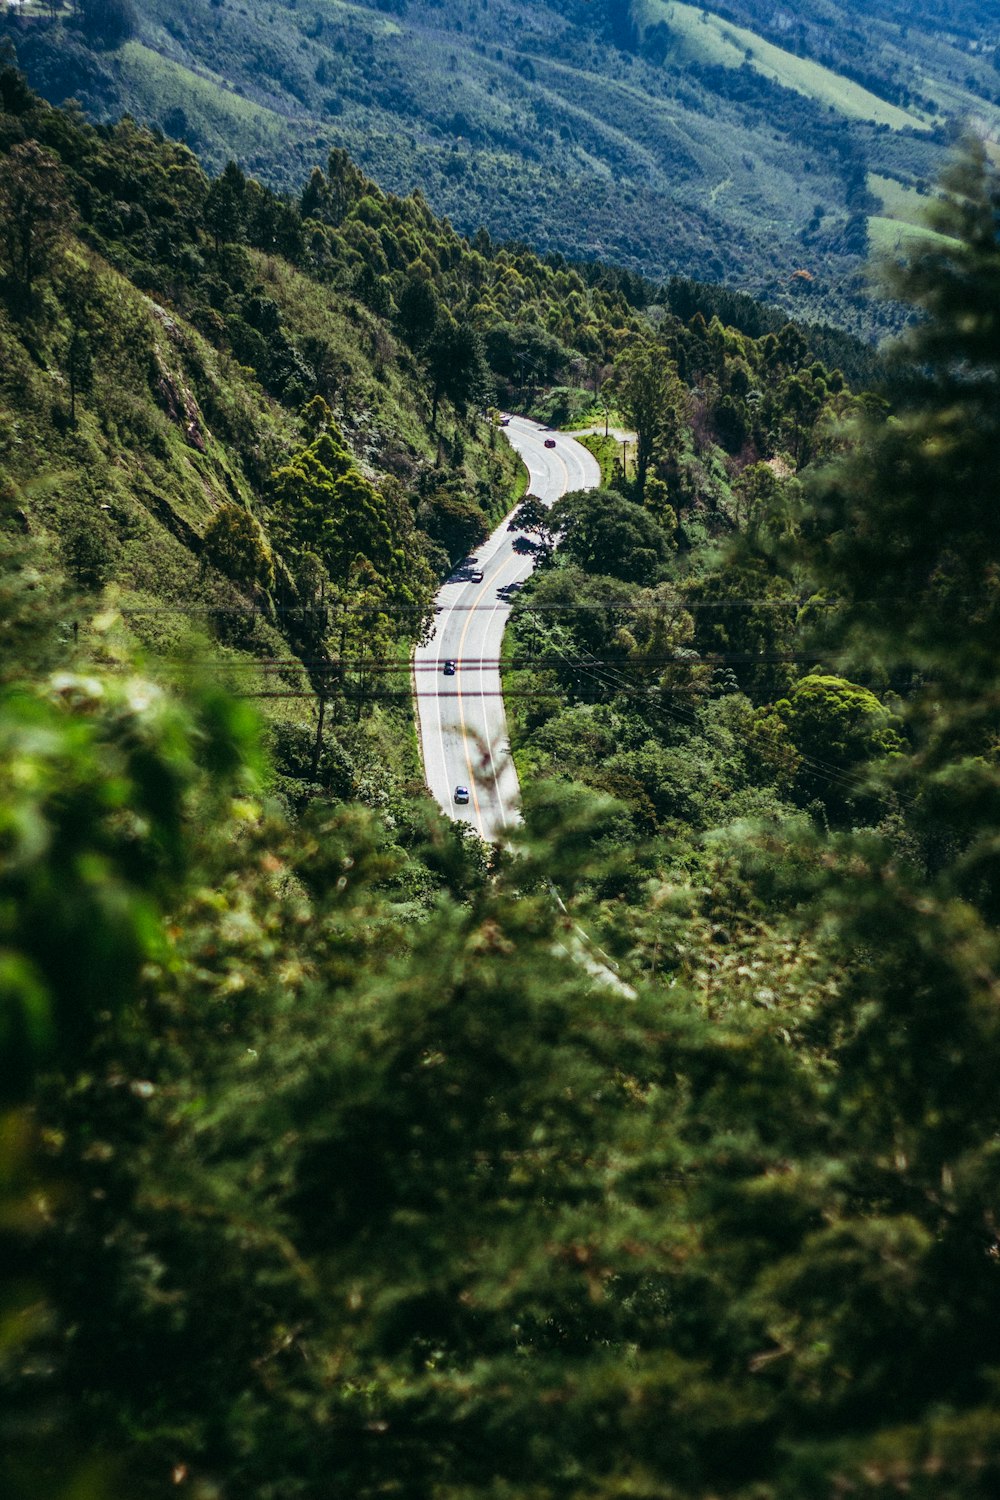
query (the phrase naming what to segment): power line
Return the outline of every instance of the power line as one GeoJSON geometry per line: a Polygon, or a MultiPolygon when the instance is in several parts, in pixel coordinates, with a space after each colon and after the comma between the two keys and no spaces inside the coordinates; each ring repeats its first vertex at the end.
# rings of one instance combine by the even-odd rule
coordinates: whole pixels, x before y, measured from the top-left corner
{"type": "MultiPolygon", "coordinates": [[[[167,671],[210,670],[224,675],[231,671],[281,671],[297,668],[329,674],[350,670],[366,673],[404,673],[408,675],[443,675],[442,658],[429,661],[389,661],[363,657],[309,658],[290,657],[286,658],[254,658],[221,662],[217,659],[183,663],[176,667],[167,664],[167,671]]],[[[742,652],[696,653],[605,659],[589,654],[577,657],[559,652],[559,664],[572,667],[595,666],[609,670],[630,666],[638,669],[651,668],[717,666],[730,664],[751,665],[836,663],[846,659],[846,654],[818,653],[764,653],[742,652]]],[[[558,665],[545,655],[528,655],[517,657],[455,657],[456,673],[504,669],[510,671],[543,670],[558,665]]],[[[547,650],[559,650],[550,641],[547,650]]]]}
{"type": "MultiPolygon", "coordinates": [[[[845,771],[819,758],[797,752],[799,764],[807,768],[817,777],[845,790],[855,790],[862,779],[863,772],[853,773],[845,771]]],[[[605,667],[594,657],[593,662],[598,671],[584,670],[584,674],[600,685],[635,698],[641,696],[638,687],[613,668],[605,667]]],[[[642,695],[644,708],[649,712],[669,718],[689,728],[699,728],[698,718],[691,710],[675,709],[655,700],[647,692],[642,695]]],[[[902,800],[912,804],[915,799],[896,790],[902,800]]]]}
{"type": "MultiPolygon", "coordinates": [[[[273,606],[268,612],[256,605],[149,605],[118,602],[117,609],[133,614],[226,615],[251,616],[268,614],[297,616],[303,618],[325,612],[339,616],[345,614],[423,616],[442,612],[446,606],[436,605],[423,606],[382,603],[377,605],[328,603],[305,606],[273,606]]],[[[637,601],[628,597],[607,599],[602,601],[573,603],[558,601],[533,603],[530,609],[541,612],[581,613],[612,609],[634,612],[673,607],[683,610],[695,610],[715,608],[788,608],[800,606],[803,601],[793,596],[780,599],[731,598],[703,601],[671,600],[637,601]]],[[[455,603],[447,606],[447,613],[492,612],[492,603],[455,603]]],[[[887,596],[882,596],[879,601],[853,601],[859,603],[887,602],[887,596]]]]}

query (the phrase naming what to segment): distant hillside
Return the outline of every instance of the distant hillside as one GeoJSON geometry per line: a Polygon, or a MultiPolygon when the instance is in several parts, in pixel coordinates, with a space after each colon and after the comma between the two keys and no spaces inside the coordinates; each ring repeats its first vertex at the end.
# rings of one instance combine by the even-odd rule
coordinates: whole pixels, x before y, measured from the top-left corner
{"type": "Polygon", "coordinates": [[[811,0],[792,11],[754,0],[695,7],[676,0],[531,0],[382,0],[368,5],[337,0],[160,0],[72,0],[27,0],[5,21],[31,82],[52,102],[75,97],[94,119],[128,113],[189,144],[216,170],[230,157],[276,187],[296,186],[332,145],[343,145],[382,186],[400,193],[419,185],[432,206],[469,234],[482,222],[493,235],[588,258],[603,258],[652,276],[674,273],[727,282],[808,317],[831,317],[865,333],[876,332],[885,312],[871,309],[858,271],[871,244],[892,249],[913,221],[912,203],[900,211],[900,189],[924,197],[962,120],[1000,124],[996,6],[951,6],[951,20],[883,0],[859,10],[834,0],[811,0]]]}
{"type": "Polygon", "coordinates": [[[830,0],[810,0],[792,10],[748,0],[699,7],[666,0],[384,0],[368,4],[326,0],[144,0],[24,0],[2,24],[33,84],[54,102],[73,97],[97,120],[127,112],[187,143],[215,170],[230,158],[278,188],[295,187],[340,144],[386,189],[404,193],[419,185],[432,207],[467,233],[484,224],[491,234],[582,257],[603,258],[652,276],[677,273],[728,282],[810,318],[822,314],[867,333],[877,330],[886,312],[869,306],[858,270],[872,243],[890,248],[904,235],[965,119],[1000,125],[997,6],[914,8],[879,0],[863,9],[830,0]]]}

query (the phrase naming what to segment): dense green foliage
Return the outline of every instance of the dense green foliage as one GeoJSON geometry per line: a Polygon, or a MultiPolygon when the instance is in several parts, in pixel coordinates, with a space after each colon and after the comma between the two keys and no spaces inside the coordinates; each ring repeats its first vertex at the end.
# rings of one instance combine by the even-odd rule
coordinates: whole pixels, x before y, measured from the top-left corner
{"type": "MultiPolygon", "coordinates": [[[[338,787],[376,784],[408,780],[417,771],[404,675],[389,672],[384,700],[372,706],[364,687],[372,672],[405,660],[455,538],[440,522],[441,506],[457,508],[480,535],[519,490],[519,466],[481,410],[494,379],[483,354],[482,327],[516,347],[523,319],[532,338],[538,317],[556,307],[556,273],[525,253],[492,265],[431,215],[421,200],[388,200],[342,156],[306,186],[305,206],[275,198],[232,166],[210,183],[186,149],[159,141],[128,122],[100,132],[40,102],[12,67],[0,72],[1,291],[0,453],[6,497],[28,534],[46,538],[81,594],[100,593],[119,616],[115,646],[202,653],[207,632],[213,668],[248,693],[265,695],[282,777],[293,800],[331,775],[338,787]],[[434,313],[426,341],[402,327],[395,300],[413,282],[429,289],[434,313]],[[380,263],[381,311],[365,304],[362,271],[380,263]],[[318,697],[321,711],[310,748],[309,716],[318,697]],[[463,286],[471,274],[480,288],[472,306],[463,286]],[[444,377],[433,366],[438,348],[449,354],[444,377]],[[464,337],[467,359],[451,358],[464,337]]],[[[578,333],[600,356],[632,316],[621,296],[597,291],[587,298],[594,322],[578,333]]],[[[83,603],[65,655],[94,648],[83,603]]],[[[572,362],[572,352],[553,338],[560,361],[572,362]]]]}
{"type": "Polygon", "coordinates": [[[642,320],[622,296],[522,251],[464,244],[419,201],[383,196],[340,155],[307,185],[308,214],[230,169],[209,184],[189,155],[126,124],[100,131],[37,103],[10,69],[0,74],[3,192],[38,183],[43,256],[30,278],[4,242],[0,427],[0,1247],[0,1490],[22,1499],[411,1497],[415,1500],[801,1500],[802,1496],[991,1500],[1000,1482],[997,1376],[998,760],[994,455],[999,184],[981,155],[967,157],[941,209],[949,235],[916,254],[899,285],[923,313],[893,406],[853,393],[795,329],[744,331],[701,313],[642,320]],[[548,529],[525,500],[543,565],[520,597],[510,699],[526,779],[525,824],[514,850],[490,850],[438,816],[405,778],[404,702],[386,708],[375,667],[406,655],[446,548],[511,495],[499,431],[477,413],[478,380],[531,382],[502,362],[529,348],[571,374],[574,355],[599,360],[617,390],[644,364],[668,399],[650,426],[645,471],[619,469],[614,489],[566,497],[548,529]],[[222,663],[315,693],[326,722],[275,714],[261,743],[245,703],[219,687],[222,663]],[[469,388],[438,389],[432,350],[463,333],[469,388]],[[148,622],[157,607],[206,620],[204,636],[148,622]],[[581,930],[619,963],[614,984],[581,930]],[[187,645],[171,666],[135,655],[187,645]]]}
{"type": "Polygon", "coordinates": [[[996,26],[988,8],[869,6],[814,0],[791,11],[752,0],[701,7],[670,0],[364,0],[350,5],[284,0],[119,0],[30,0],[10,9],[6,23],[33,83],[54,103],[76,97],[94,120],[130,115],[188,143],[215,172],[237,151],[243,168],[276,187],[296,190],[314,163],[342,146],[382,185],[404,195],[419,185],[434,209],[471,234],[483,223],[494,236],[589,260],[602,257],[658,278],[668,273],[725,281],[803,315],[831,317],[868,335],[892,315],[868,297],[860,270],[870,242],[880,249],[908,241],[955,132],[971,117],[997,128],[996,26]]]}
{"type": "MultiPolygon", "coordinates": [[[[11,65],[0,71],[0,164],[3,375],[0,459],[17,494],[53,475],[20,506],[28,529],[48,534],[81,592],[105,591],[129,639],[158,653],[209,631],[215,666],[267,703],[282,778],[296,803],[325,775],[359,788],[377,784],[389,744],[393,783],[415,774],[403,662],[424,618],[434,579],[480,540],[518,492],[518,465],[483,410],[491,397],[527,404],[555,385],[579,411],[612,394],[629,413],[625,374],[652,336],[677,356],[672,402],[697,401],[706,437],[717,431],[735,463],[785,447],[780,417],[792,371],[810,382],[801,425],[810,434],[829,405],[803,336],[745,300],[732,306],[748,333],[727,332],[693,285],[668,287],[647,318],[639,308],[656,290],[607,267],[577,267],[478,235],[471,244],[431,214],[419,192],[404,200],[382,192],[339,150],[312,172],[297,198],[280,198],[230,164],[210,182],[186,149],[143,132],[130,121],[98,129],[41,103],[11,65]],[[726,364],[728,345],[748,352],[752,373],[726,364]],[[303,709],[315,694],[317,719],[311,746],[303,709]],[[373,704],[372,674],[384,689],[373,704]]],[[[727,488],[725,466],[708,471],[674,442],[673,459],[689,505],[727,488]]],[[[825,332],[809,342],[864,369],[858,346],[825,332]]]]}

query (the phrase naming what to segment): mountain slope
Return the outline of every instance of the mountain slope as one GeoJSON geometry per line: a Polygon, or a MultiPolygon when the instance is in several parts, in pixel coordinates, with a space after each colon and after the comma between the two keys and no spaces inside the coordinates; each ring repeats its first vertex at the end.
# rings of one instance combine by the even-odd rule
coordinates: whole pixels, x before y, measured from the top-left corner
{"type": "Polygon", "coordinates": [[[810,305],[859,328],[877,321],[854,274],[867,249],[867,217],[883,213],[867,174],[923,191],[939,170],[955,122],[972,116],[996,126],[995,8],[955,11],[955,30],[927,15],[915,20],[887,2],[866,8],[864,18],[832,0],[814,0],[791,16],[753,1],[701,9],[668,0],[482,0],[477,8],[452,0],[380,0],[380,4],[282,0],[147,0],[128,37],[100,47],[60,7],[29,0],[5,26],[33,83],[53,101],[75,96],[94,117],[108,119],[127,111],[191,145],[212,168],[231,157],[278,188],[296,187],[332,145],[343,145],[386,188],[402,193],[420,185],[432,206],[469,233],[484,223],[493,235],[588,257],[604,257],[656,277],[672,271],[725,280],[808,314],[810,305]]]}

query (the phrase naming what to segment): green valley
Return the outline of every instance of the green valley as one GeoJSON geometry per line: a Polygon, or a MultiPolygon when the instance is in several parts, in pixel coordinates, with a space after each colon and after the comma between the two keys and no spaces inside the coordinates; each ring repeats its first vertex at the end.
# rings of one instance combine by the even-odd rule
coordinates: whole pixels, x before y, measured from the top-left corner
{"type": "Polygon", "coordinates": [[[985,14],[957,29],[929,16],[905,24],[886,6],[867,12],[862,25],[844,6],[819,0],[793,24],[771,18],[770,6],[696,7],[658,0],[489,1],[472,7],[454,0],[402,0],[397,4],[210,0],[89,0],[94,15],[122,10],[128,22],[106,37],[63,0],[26,0],[5,22],[32,82],[54,102],[76,97],[93,119],[114,119],[124,111],[188,143],[214,171],[231,157],[273,187],[291,189],[335,146],[344,147],[383,188],[404,195],[416,186],[466,234],[484,225],[491,235],[586,259],[607,259],[658,279],[673,273],[726,282],[804,317],[832,319],[871,337],[893,316],[869,296],[860,269],[868,248],[868,220],[885,216],[865,185],[869,173],[926,196],[957,133],[970,121],[989,135],[998,123],[995,27],[985,14]]]}

